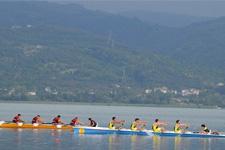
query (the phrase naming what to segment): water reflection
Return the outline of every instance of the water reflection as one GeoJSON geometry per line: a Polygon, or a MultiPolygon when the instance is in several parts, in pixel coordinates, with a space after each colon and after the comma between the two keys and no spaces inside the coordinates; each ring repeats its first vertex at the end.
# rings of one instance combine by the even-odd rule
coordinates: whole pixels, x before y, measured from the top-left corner
{"type": "Polygon", "coordinates": [[[62,133],[61,135],[62,132],[57,130],[53,130],[51,133],[52,137],[53,137],[53,141],[55,144],[56,145],[60,145],[62,141],[61,142],[61,137],[62,133]]]}
{"type": "Polygon", "coordinates": [[[26,130],[22,129],[18,130],[0,130],[0,135],[5,138],[1,140],[0,145],[0,150],[2,146],[6,149],[23,150],[40,150],[40,147],[44,149],[49,149],[60,150],[65,149],[69,150],[82,149],[93,149],[91,150],[107,149],[111,150],[126,149],[134,150],[143,149],[162,150],[165,149],[172,150],[197,149],[206,150],[223,149],[223,145],[225,145],[225,139],[196,138],[192,138],[172,137],[147,136],[140,136],[132,135],[134,136],[124,135],[77,135],[72,132],[59,131],[55,130],[26,130]]]}
{"type": "Polygon", "coordinates": [[[212,150],[212,141],[216,139],[206,138],[189,138],[175,137],[174,140],[174,150],[188,149],[192,149],[193,147],[197,147],[203,150],[212,150]]]}
{"type": "Polygon", "coordinates": [[[211,150],[211,147],[212,139],[208,138],[204,138],[202,139],[201,140],[201,145],[203,145],[203,150],[211,150]]]}
{"type": "Polygon", "coordinates": [[[109,136],[108,137],[108,141],[109,145],[108,143],[108,149],[111,150],[115,149],[115,146],[114,145],[118,139],[118,137],[117,139],[115,135],[111,135],[109,136]]]}
{"type": "Polygon", "coordinates": [[[181,142],[182,138],[180,137],[175,137],[174,140],[174,150],[181,150],[181,146],[182,148],[181,142]]]}
{"type": "Polygon", "coordinates": [[[134,135],[132,136],[130,136],[130,144],[131,142],[130,147],[131,145],[130,149],[133,150],[141,149],[139,148],[141,147],[145,149],[147,147],[148,148],[147,144],[148,146],[148,143],[149,137],[144,136],[140,136],[134,135]]]}
{"type": "Polygon", "coordinates": [[[157,136],[153,135],[155,136],[152,136],[152,141],[153,143],[152,148],[155,150],[160,150],[160,148],[161,142],[160,144],[161,140],[161,137],[157,136]]]}
{"type": "MultiPolygon", "coordinates": [[[[137,135],[129,136],[123,136],[113,135],[109,135],[107,136],[108,140],[108,149],[111,150],[117,149],[121,149],[121,144],[123,144],[122,148],[124,148],[134,150],[141,149],[139,148],[146,149],[151,149],[155,150],[170,149],[179,150],[188,149],[192,149],[195,147],[199,148],[203,150],[212,150],[211,146],[212,142],[213,139],[205,138],[200,139],[196,138],[190,138],[174,137],[170,137],[150,136],[135,136],[137,135]],[[131,140],[126,140],[129,138],[131,140]]],[[[102,137],[103,139],[105,138],[103,137],[102,137]]]]}
{"type": "Polygon", "coordinates": [[[17,147],[20,147],[22,144],[22,129],[13,129],[13,131],[15,134],[15,140],[17,147]]]}
{"type": "Polygon", "coordinates": [[[150,147],[151,141],[150,137],[144,136],[130,135],[132,136],[128,135],[108,135],[108,148],[109,150],[120,149],[129,149],[133,150],[142,149],[148,149],[150,147]]]}
{"type": "Polygon", "coordinates": [[[130,141],[131,145],[129,146],[131,146],[131,150],[136,150],[138,147],[138,143],[137,145],[138,141],[138,137],[135,135],[134,135],[130,137],[130,141]]]}

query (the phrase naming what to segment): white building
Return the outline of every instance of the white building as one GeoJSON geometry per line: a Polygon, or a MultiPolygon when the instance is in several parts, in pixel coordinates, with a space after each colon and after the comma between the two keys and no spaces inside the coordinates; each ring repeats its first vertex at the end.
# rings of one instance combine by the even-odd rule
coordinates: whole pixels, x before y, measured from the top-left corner
{"type": "Polygon", "coordinates": [[[29,96],[36,96],[36,92],[32,91],[31,92],[27,92],[26,95],[29,96]]]}

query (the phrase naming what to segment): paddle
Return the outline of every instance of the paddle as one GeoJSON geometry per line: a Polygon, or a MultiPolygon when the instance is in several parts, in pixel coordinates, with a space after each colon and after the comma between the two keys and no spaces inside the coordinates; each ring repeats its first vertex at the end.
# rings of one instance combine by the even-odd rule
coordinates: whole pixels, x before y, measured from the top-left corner
{"type": "MultiPolygon", "coordinates": [[[[13,121],[4,121],[4,125],[5,124],[15,123],[13,121]]],[[[23,123],[25,123],[24,120],[23,123]]]]}
{"type": "Polygon", "coordinates": [[[12,121],[4,121],[4,124],[14,123],[12,121]]]}
{"type": "Polygon", "coordinates": [[[41,123],[44,124],[53,124],[51,123],[41,123]]]}
{"type": "MultiPolygon", "coordinates": [[[[43,124],[56,125],[58,124],[48,123],[43,123],[43,124]]],[[[60,125],[67,126],[72,126],[69,124],[62,124],[60,125]]]]}

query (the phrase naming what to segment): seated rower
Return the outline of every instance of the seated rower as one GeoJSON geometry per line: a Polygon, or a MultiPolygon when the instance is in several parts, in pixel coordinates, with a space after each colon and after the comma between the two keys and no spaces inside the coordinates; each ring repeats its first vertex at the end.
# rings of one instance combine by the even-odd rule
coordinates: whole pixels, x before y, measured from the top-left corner
{"type": "Polygon", "coordinates": [[[116,117],[112,117],[112,120],[109,122],[108,127],[110,129],[121,129],[123,125],[125,122],[125,120],[116,120],[116,117]]]}
{"type": "Polygon", "coordinates": [[[42,124],[43,123],[42,119],[40,115],[35,116],[32,120],[32,124],[36,124],[34,123],[38,124],[42,124]]]}
{"type": "Polygon", "coordinates": [[[61,119],[61,116],[59,115],[53,119],[52,124],[56,125],[60,124],[64,124],[61,119]]]}
{"type": "Polygon", "coordinates": [[[202,128],[200,132],[202,134],[212,134],[219,135],[219,132],[209,130],[208,127],[204,124],[202,124],[201,127],[202,128]]]}
{"type": "Polygon", "coordinates": [[[15,123],[24,123],[24,122],[21,118],[21,114],[17,114],[13,119],[12,122],[15,123]]]}
{"type": "Polygon", "coordinates": [[[168,125],[164,122],[159,121],[159,119],[155,119],[155,121],[152,126],[153,133],[154,132],[164,132],[165,130],[165,128],[161,126],[165,126],[168,125]]]}
{"type": "Polygon", "coordinates": [[[186,131],[184,130],[188,128],[188,125],[184,124],[181,124],[180,121],[181,120],[176,120],[176,122],[174,128],[174,132],[177,133],[183,133],[186,131]]]}
{"type": "Polygon", "coordinates": [[[98,126],[97,122],[92,119],[93,118],[88,118],[89,122],[89,126],[92,127],[97,127],[98,126]]]}
{"type": "Polygon", "coordinates": [[[206,134],[210,133],[210,131],[206,125],[204,124],[201,125],[201,129],[200,133],[202,134],[206,134]]]}
{"type": "Polygon", "coordinates": [[[75,126],[83,125],[85,124],[81,122],[78,117],[75,117],[72,121],[71,119],[70,125],[75,126]]]}
{"type": "Polygon", "coordinates": [[[136,118],[131,125],[130,129],[133,131],[141,130],[145,129],[145,127],[147,123],[146,121],[142,121],[138,118],[136,118]]]}

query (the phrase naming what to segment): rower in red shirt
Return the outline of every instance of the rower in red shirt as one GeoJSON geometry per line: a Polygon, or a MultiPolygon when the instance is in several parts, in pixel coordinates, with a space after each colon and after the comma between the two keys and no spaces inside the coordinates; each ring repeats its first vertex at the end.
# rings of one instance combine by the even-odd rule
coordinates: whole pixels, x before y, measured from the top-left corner
{"type": "Polygon", "coordinates": [[[61,119],[61,116],[59,115],[53,119],[52,124],[56,124],[54,125],[60,124],[64,124],[61,119]]]}
{"type": "Polygon", "coordinates": [[[76,117],[72,120],[71,121],[70,125],[75,126],[79,125],[83,125],[85,124],[81,122],[78,117],[76,117]]]}
{"type": "Polygon", "coordinates": [[[21,114],[17,114],[13,119],[12,122],[15,123],[19,123],[24,122],[21,118],[21,114]]]}
{"type": "Polygon", "coordinates": [[[40,115],[35,116],[32,120],[32,124],[37,123],[38,124],[42,124],[43,123],[42,119],[40,115]]]}

